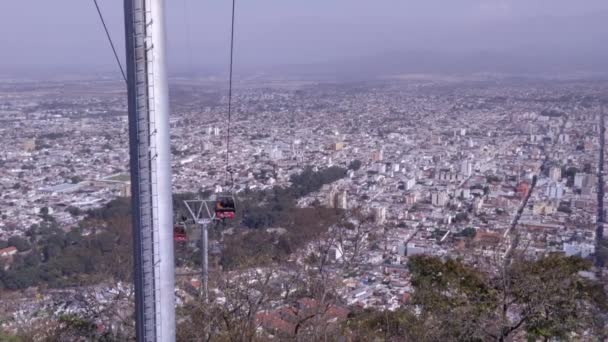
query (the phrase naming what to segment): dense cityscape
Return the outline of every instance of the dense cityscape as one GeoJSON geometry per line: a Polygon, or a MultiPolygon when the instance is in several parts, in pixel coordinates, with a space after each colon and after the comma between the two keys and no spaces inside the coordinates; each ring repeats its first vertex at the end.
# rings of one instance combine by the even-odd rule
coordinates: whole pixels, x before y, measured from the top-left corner
{"type": "MultiPolygon", "coordinates": [[[[218,225],[211,235],[211,291],[217,304],[229,301],[228,287],[241,278],[264,288],[284,287],[300,274],[295,270],[316,270],[324,283],[332,284],[332,299],[322,317],[328,326],[339,324],[358,310],[397,311],[416,291],[408,261],[421,255],[458,260],[494,276],[512,259],[534,261],[550,255],[578,256],[595,264],[585,276],[596,280],[605,276],[608,246],[603,238],[604,204],[604,109],[608,83],[602,81],[526,79],[486,76],[441,77],[397,76],[368,82],[322,82],[258,79],[236,83],[229,155],[232,187],[240,213],[235,221],[218,225]],[[254,250],[255,241],[275,245],[272,252],[254,250]],[[302,222],[280,216],[280,212],[302,215],[302,222]],[[271,195],[279,203],[269,210],[271,195]]],[[[32,82],[5,79],[0,85],[0,216],[0,256],[3,267],[0,318],[3,330],[15,332],[51,317],[90,311],[92,298],[97,300],[96,329],[117,329],[116,316],[109,315],[105,307],[118,305],[123,317],[128,316],[128,280],[107,272],[100,276],[96,266],[57,263],[57,275],[32,276],[26,268],[48,266],[59,251],[50,253],[45,230],[67,238],[76,232],[80,240],[109,232],[117,221],[106,215],[110,204],[130,196],[127,113],[125,91],[121,83],[109,80],[32,82]]],[[[188,307],[200,289],[199,230],[180,209],[180,202],[228,190],[226,166],[226,99],[223,83],[198,79],[173,79],[171,91],[171,144],[176,226],[186,227],[187,242],[176,242],[178,307],[188,307]]],[[[284,295],[260,304],[254,315],[255,331],[262,336],[296,336],[303,321],[300,316],[327,301],[306,294],[293,301],[287,288],[284,295]]],[[[68,241],[59,250],[70,250],[68,241]]]]}

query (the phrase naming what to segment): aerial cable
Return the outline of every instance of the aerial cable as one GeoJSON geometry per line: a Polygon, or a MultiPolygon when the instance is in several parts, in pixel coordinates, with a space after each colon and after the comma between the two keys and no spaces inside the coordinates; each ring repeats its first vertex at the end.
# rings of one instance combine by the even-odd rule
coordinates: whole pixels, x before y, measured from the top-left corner
{"type": "Polygon", "coordinates": [[[99,6],[97,2],[97,0],[93,0],[95,6],[100,19],[106,34],[108,40],[112,49],[117,63],[120,69],[123,78],[127,83],[127,78],[122,65],[119,58],[113,42],[111,37],[99,6]]]}
{"type": "Polygon", "coordinates": [[[233,76],[233,67],[234,45],[235,21],[235,6],[236,0],[232,0],[232,5],[231,30],[230,53],[229,83],[228,98],[228,121],[226,139],[226,185],[230,184],[231,188],[233,186],[233,182],[232,171],[230,168],[230,136],[232,105],[232,98],[233,76]]]}

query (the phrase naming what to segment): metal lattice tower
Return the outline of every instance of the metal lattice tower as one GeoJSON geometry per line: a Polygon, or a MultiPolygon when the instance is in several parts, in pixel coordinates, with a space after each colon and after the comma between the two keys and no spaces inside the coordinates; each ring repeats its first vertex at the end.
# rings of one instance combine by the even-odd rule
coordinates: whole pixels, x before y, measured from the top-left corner
{"type": "Polygon", "coordinates": [[[164,0],[124,0],[125,15],[128,91],[131,181],[133,198],[134,278],[136,296],[135,300],[137,341],[175,341],[174,255],[172,234],[173,220],[169,131],[169,113],[165,42],[164,13],[164,0]]]}
{"type": "Polygon", "coordinates": [[[201,275],[203,288],[202,291],[205,302],[207,303],[209,299],[208,288],[209,281],[208,278],[208,232],[210,223],[215,220],[215,214],[210,211],[207,202],[215,202],[215,198],[210,200],[187,200],[183,202],[189,212],[194,223],[201,227],[201,258],[202,270],[201,275]]]}

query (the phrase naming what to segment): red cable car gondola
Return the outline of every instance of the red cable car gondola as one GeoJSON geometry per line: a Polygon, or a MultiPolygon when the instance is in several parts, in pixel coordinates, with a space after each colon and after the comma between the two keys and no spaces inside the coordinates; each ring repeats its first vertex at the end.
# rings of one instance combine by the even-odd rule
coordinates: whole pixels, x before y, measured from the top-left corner
{"type": "Polygon", "coordinates": [[[182,226],[174,226],[173,233],[173,237],[175,242],[185,242],[189,239],[187,239],[187,234],[185,228],[182,226]]]}
{"type": "Polygon", "coordinates": [[[219,220],[228,219],[235,219],[236,207],[234,197],[230,195],[222,195],[217,198],[214,209],[215,214],[215,218],[219,220]]]}

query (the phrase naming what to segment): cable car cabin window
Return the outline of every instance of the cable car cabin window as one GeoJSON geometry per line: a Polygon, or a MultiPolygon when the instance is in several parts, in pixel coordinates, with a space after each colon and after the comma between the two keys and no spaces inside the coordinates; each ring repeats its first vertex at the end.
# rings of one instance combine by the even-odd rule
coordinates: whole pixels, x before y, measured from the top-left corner
{"type": "Polygon", "coordinates": [[[233,199],[231,198],[222,198],[217,200],[216,205],[216,212],[234,212],[235,210],[235,204],[233,199]]]}
{"type": "Polygon", "coordinates": [[[218,198],[215,205],[215,210],[216,218],[220,219],[224,219],[226,218],[231,219],[235,217],[236,207],[234,198],[231,196],[223,196],[218,198]]]}

